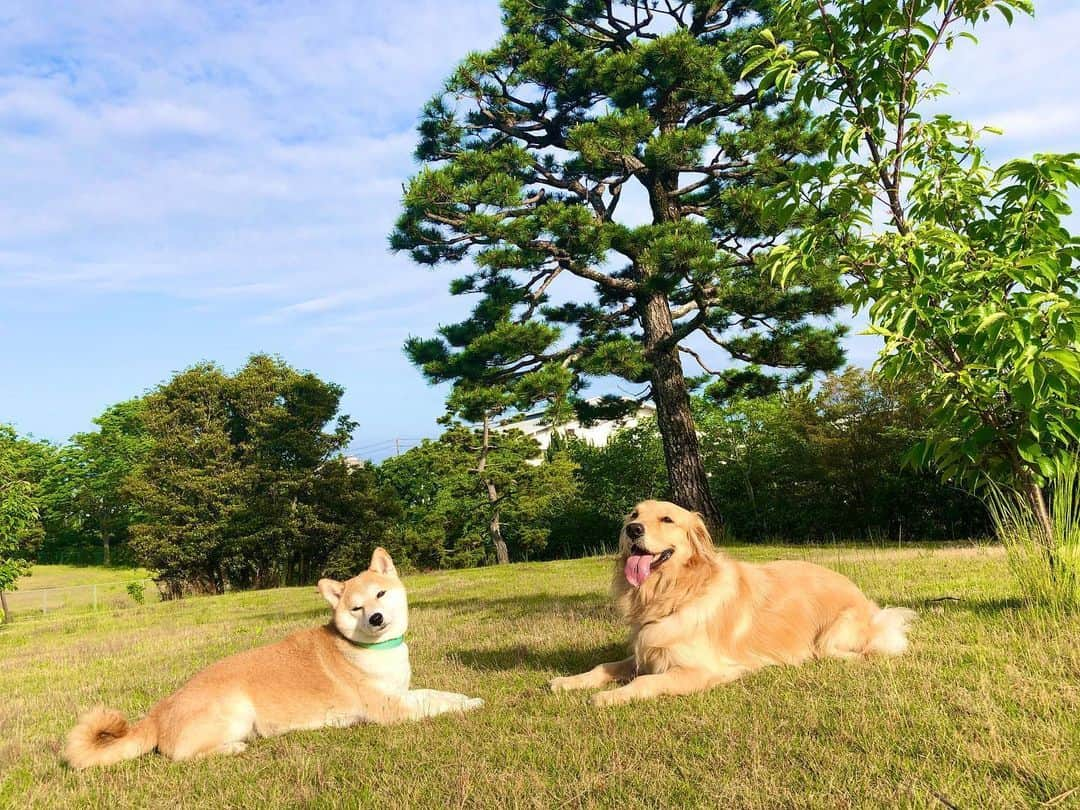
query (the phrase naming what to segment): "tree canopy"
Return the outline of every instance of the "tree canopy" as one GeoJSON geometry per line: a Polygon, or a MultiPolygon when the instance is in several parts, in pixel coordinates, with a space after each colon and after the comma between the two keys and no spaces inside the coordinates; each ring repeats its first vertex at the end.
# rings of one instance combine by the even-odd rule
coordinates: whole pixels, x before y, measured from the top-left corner
{"type": "Polygon", "coordinates": [[[379,493],[370,470],[353,468],[337,457],[350,439],[353,422],[337,413],[343,389],[268,356],[256,355],[233,376],[208,363],[184,371],[146,396],[142,420],[151,445],[145,459],[125,482],[126,493],[140,506],[140,520],[131,526],[131,544],[140,562],[158,573],[168,595],[178,596],[189,590],[219,592],[228,587],[259,587],[310,580],[313,574],[347,572],[383,541],[396,504],[379,493]]]}
{"type": "Polygon", "coordinates": [[[797,101],[821,108],[841,134],[824,161],[799,167],[777,211],[793,210],[806,204],[848,209],[850,215],[807,227],[772,255],[779,278],[835,259],[849,280],[854,300],[871,315],[872,330],[886,339],[877,367],[889,378],[920,381],[937,429],[915,448],[915,458],[935,465],[945,476],[1021,488],[1048,540],[1055,533],[1042,486],[1076,453],[1080,436],[1080,241],[1064,225],[1070,191],[1080,185],[1080,154],[1044,155],[1010,161],[995,171],[987,163],[975,127],[944,114],[924,117],[925,104],[946,91],[930,74],[934,55],[973,35],[967,30],[998,11],[1010,22],[1014,13],[1034,10],[1030,0],[859,0],[822,4],[812,0],[783,0],[779,17],[791,41],[766,36],[749,66],[767,64],[771,83],[794,89],[797,101]]]}
{"type": "MultiPolygon", "coordinates": [[[[39,462],[45,446],[18,437],[14,429],[7,425],[0,424],[0,595],[15,588],[18,579],[28,571],[31,550],[41,536],[39,518],[39,493],[36,485],[41,473],[39,462]]],[[[0,609],[0,621],[8,621],[7,603],[5,599],[0,609]]]]}
{"type": "Polygon", "coordinates": [[[813,117],[758,81],[761,71],[744,76],[745,51],[773,15],[773,2],[754,0],[667,3],[588,0],[503,0],[504,37],[490,50],[467,57],[424,111],[417,154],[425,166],[409,183],[391,245],[427,265],[471,259],[475,267],[452,284],[453,294],[477,294],[500,315],[494,328],[471,336],[467,324],[442,329],[442,339],[422,345],[422,363],[445,362],[446,345],[497,347],[495,361],[509,372],[564,367],[578,380],[615,376],[636,385],[655,400],[674,498],[714,518],[690,407],[682,359],[695,361],[718,395],[768,392],[841,365],[841,327],[820,324],[841,302],[841,290],[831,269],[804,268],[784,289],[773,283],[759,261],[782,239],[785,228],[823,214],[808,206],[783,223],[768,213],[772,191],[793,165],[823,149],[826,139],[813,117]]]}

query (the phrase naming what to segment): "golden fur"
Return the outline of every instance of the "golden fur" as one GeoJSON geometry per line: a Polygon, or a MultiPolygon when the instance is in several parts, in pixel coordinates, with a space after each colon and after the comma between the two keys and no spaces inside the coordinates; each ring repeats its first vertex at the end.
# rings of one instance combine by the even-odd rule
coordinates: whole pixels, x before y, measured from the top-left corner
{"type": "Polygon", "coordinates": [[[320,580],[318,590],[334,609],[330,624],[297,632],[279,642],[231,656],[201,671],[179,690],[154,706],[146,717],[131,727],[120,712],[97,708],[84,715],[69,735],[63,757],[75,768],[110,764],[157,750],[176,761],[209,754],[233,754],[243,752],[249,739],[297,730],[371,722],[385,724],[476,708],[483,702],[457,693],[409,689],[411,674],[406,644],[389,649],[365,649],[355,643],[373,643],[403,635],[409,623],[405,591],[389,555],[381,548],[375,550],[369,570],[343,583],[328,579],[320,580]],[[379,612],[380,627],[370,620],[379,612]]]}
{"type": "Polygon", "coordinates": [[[593,695],[594,705],[610,705],[640,699],[702,691],[771,664],[798,664],[815,657],[857,658],[871,654],[900,655],[907,647],[906,630],[915,612],[901,608],[878,608],[846,576],[807,562],[781,561],[757,565],[738,562],[717,551],[700,516],[667,502],[644,501],[624,520],[613,590],[617,606],[630,625],[633,655],[621,661],[603,664],[577,676],[555,678],[550,685],[554,691],[595,688],[617,681],[626,685],[593,695]],[[653,561],[666,551],[672,552],[636,587],[630,582],[631,552],[633,546],[653,561]]]}

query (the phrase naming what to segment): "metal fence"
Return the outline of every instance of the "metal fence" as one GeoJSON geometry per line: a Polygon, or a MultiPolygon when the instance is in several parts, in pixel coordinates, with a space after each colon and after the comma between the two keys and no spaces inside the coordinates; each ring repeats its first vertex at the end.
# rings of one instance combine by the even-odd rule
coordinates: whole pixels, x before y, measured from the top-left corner
{"type": "Polygon", "coordinates": [[[22,589],[5,593],[5,597],[13,619],[24,619],[59,612],[70,613],[120,609],[134,607],[145,602],[159,601],[159,595],[152,579],[141,579],[59,587],[22,589]]]}

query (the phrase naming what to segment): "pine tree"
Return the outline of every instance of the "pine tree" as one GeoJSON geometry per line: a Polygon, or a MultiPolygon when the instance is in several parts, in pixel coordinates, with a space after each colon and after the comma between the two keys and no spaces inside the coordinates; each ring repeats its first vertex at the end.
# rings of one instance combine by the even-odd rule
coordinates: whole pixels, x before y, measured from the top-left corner
{"type": "MultiPolygon", "coordinates": [[[[452,381],[454,386],[447,400],[447,413],[440,421],[451,425],[458,419],[476,426],[473,473],[487,496],[488,528],[498,564],[511,561],[501,525],[503,506],[515,477],[507,477],[492,460],[509,438],[496,429],[499,418],[515,412],[522,413],[541,401],[549,403],[549,419],[560,422],[560,406],[566,402],[574,379],[564,363],[558,362],[558,353],[551,353],[560,332],[551,326],[528,320],[519,323],[512,317],[515,305],[521,301],[519,291],[497,274],[480,282],[481,300],[465,322],[441,328],[438,338],[426,339],[411,338],[406,345],[406,353],[432,383],[452,381]]],[[[518,468],[527,468],[528,454],[519,459],[518,468]]]]}
{"type": "MultiPolygon", "coordinates": [[[[765,203],[789,167],[819,150],[824,140],[810,114],[790,108],[774,90],[739,77],[747,62],[741,55],[773,16],[767,0],[656,3],[651,0],[503,0],[504,35],[492,50],[467,57],[423,112],[417,156],[425,164],[408,185],[391,246],[428,265],[472,259],[476,268],[454,282],[450,291],[496,301],[503,314],[496,329],[474,335],[497,362],[504,337],[510,350],[502,366],[508,372],[559,366],[573,375],[575,390],[590,378],[614,376],[638,385],[656,404],[673,499],[716,522],[690,407],[689,389],[708,380],[714,396],[767,392],[840,366],[842,326],[823,326],[811,318],[831,315],[842,299],[835,274],[810,269],[783,290],[771,282],[760,261],[784,235],[765,203]],[[528,325],[556,330],[527,348],[513,342],[528,325]],[[702,378],[686,380],[683,356],[700,365],[702,378]]],[[[786,227],[800,227],[812,216],[808,210],[784,211],[786,227]]],[[[451,337],[464,338],[460,323],[451,337]]]]}

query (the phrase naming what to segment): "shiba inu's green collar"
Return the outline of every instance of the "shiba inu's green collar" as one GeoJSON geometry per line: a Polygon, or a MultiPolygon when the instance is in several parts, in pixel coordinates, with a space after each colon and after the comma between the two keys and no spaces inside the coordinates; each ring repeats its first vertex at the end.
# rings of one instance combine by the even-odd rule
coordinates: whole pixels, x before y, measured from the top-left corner
{"type": "Polygon", "coordinates": [[[401,646],[404,642],[404,635],[384,640],[378,642],[368,643],[354,641],[349,639],[353,645],[363,649],[382,650],[392,649],[401,646]]]}

